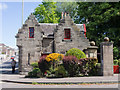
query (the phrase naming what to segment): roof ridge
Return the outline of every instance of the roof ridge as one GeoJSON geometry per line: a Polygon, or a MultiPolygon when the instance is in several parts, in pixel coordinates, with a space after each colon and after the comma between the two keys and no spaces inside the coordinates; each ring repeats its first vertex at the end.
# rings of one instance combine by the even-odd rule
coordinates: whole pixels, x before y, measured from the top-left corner
{"type": "Polygon", "coordinates": [[[38,24],[47,25],[45,24],[52,25],[58,25],[58,23],[40,23],[38,24]]]}
{"type": "MultiPolygon", "coordinates": [[[[42,25],[48,25],[46,24],[51,25],[58,25],[60,23],[38,23],[42,25]]],[[[78,25],[84,25],[82,24],[75,24],[78,25]]]]}

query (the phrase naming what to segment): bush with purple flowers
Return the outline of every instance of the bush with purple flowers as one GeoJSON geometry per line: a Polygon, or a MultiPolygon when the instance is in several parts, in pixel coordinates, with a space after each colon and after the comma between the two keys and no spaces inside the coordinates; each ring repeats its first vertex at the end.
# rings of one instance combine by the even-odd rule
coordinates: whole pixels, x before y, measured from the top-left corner
{"type": "Polygon", "coordinates": [[[38,62],[39,69],[40,69],[43,74],[43,76],[46,71],[47,70],[50,68],[50,62],[46,61],[46,56],[42,56],[38,62]]]}
{"type": "Polygon", "coordinates": [[[69,76],[76,76],[78,73],[78,68],[79,70],[78,63],[78,59],[74,56],[64,56],[63,61],[63,65],[68,73],[69,76]]]}

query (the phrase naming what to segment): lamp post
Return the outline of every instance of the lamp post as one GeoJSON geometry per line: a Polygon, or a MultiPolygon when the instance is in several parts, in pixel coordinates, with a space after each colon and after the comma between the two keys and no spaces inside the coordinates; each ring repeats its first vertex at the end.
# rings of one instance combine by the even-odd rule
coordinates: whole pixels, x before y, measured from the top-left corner
{"type": "Polygon", "coordinates": [[[22,0],[22,26],[23,24],[23,20],[24,14],[23,16],[24,12],[24,0],[22,0]]]}

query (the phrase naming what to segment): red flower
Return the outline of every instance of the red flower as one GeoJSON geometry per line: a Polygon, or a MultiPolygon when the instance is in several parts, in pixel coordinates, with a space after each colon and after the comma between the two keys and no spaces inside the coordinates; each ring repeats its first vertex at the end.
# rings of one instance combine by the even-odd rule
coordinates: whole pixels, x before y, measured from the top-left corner
{"type": "Polygon", "coordinates": [[[48,72],[43,73],[46,75],[47,73],[48,72]]]}

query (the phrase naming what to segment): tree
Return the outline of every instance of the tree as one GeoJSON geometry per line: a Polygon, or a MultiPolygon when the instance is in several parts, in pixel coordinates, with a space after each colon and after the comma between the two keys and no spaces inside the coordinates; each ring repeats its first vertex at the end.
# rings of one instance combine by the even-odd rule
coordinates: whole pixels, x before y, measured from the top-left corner
{"type": "Polygon", "coordinates": [[[35,11],[34,14],[39,22],[40,23],[58,23],[59,19],[60,19],[57,15],[55,11],[56,11],[56,4],[55,6],[56,2],[42,2],[42,4],[38,4],[40,5],[36,8],[35,7],[35,11]]]}
{"type": "Polygon", "coordinates": [[[91,41],[95,41],[97,46],[99,47],[100,44],[106,36],[110,38],[110,40],[114,42],[114,46],[120,50],[120,26],[119,22],[120,18],[120,3],[116,2],[113,3],[113,2],[79,2],[78,3],[72,2],[42,2],[35,10],[34,15],[35,13],[36,17],[40,23],[58,23],[60,19],[61,15],[61,12],[69,12],[70,16],[71,16],[75,23],[80,24],[86,24],[87,32],[87,36],[90,40],[91,41]]]}
{"type": "Polygon", "coordinates": [[[98,47],[103,40],[105,36],[106,38],[106,36],[110,38],[110,40],[114,42],[114,46],[119,47],[120,45],[120,26],[119,28],[120,24],[119,22],[120,18],[120,5],[119,5],[120,3],[114,2],[115,3],[107,2],[88,2],[90,3],[86,2],[79,2],[78,5],[79,5],[78,8],[78,13],[79,19],[75,21],[78,23],[84,23],[86,24],[87,32],[87,37],[91,40],[95,40],[98,47]]]}
{"type": "Polygon", "coordinates": [[[36,16],[37,20],[41,23],[58,23],[60,20],[62,11],[63,12],[68,12],[74,21],[75,19],[76,21],[77,15],[77,9],[76,9],[78,5],[76,2],[56,2],[58,3],[54,2],[48,2],[45,0],[43,0],[45,1],[41,3],[43,4],[38,4],[40,5],[36,8],[35,9],[34,15],[36,16]]]}
{"type": "Polygon", "coordinates": [[[120,58],[119,54],[120,52],[118,48],[116,47],[114,47],[113,50],[114,59],[119,59],[120,58]]]}
{"type": "Polygon", "coordinates": [[[64,12],[68,12],[73,20],[76,20],[77,16],[77,8],[78,4],[75,2],[57,2],[56,5],[57,7],[56,12],[59,18],[60,16],[61,18],[61,13],[64,12]]]}

